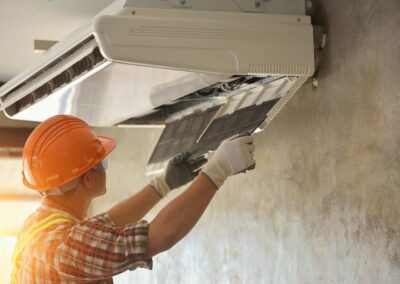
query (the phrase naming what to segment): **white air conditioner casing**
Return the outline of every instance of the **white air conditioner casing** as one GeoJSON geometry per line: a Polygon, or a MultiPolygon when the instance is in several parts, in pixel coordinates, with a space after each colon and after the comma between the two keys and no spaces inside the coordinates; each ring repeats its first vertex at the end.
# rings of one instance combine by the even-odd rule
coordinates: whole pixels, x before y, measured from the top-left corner
{"type": "Polygon", "coordinates": [[[264,129],[301,86],[314,72],[314,53],[313,32],[310,17],[305,15],[305,5],[303,0],[184,0],[130,0],[115,2],[95,17],[86,25],[52,47],[38,63],[15,77],[0,88],[0,107],[9,118],[23,120],[42,121],[56,114],[70,114],[82,118],[92,126],[117,126],[139,127],[166,126],[150,159],[148,173],[156,173],[163,167],[168,158],[180,151],[190,151],[194,160],[216,148],[222,140],[234,134],[251,133],[264,129]]]}
{"type": "MultiPolygon", "coordinates": [[[[128,1],[123,8],[121,2],[115,3],[95,17],[91,22],[51,48],[43,57],[42,61],[14,78],[0,88],[1,107],[11,119],[41,121],[55,114],[71,114],[81,117],[94,126],[112,126],[131,118],[143,116],[203,88],[231,80],[232,76],[248,75],[261,77],[274,76],[284,76],[294,78],[299,82],[293,88],[299,87],[314,71],[313,39],[312,26],[308,16],[242,12],[238,3],[244,1],[215,1],[186,1],[182,8],[179,1],[128,1]],[[84,71],[74,72],[72,66],[77,66],[81,60],[84,71]]],[[[290,1],[296,4],[299,11],[298,1],[290,1]]]]}

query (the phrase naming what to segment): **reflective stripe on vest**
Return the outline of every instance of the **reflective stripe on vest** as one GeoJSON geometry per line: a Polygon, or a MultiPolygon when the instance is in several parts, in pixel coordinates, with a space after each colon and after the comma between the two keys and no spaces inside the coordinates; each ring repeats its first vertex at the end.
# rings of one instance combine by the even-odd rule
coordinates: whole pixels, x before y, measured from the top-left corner
{"type": "Polygon", "coordinates": [[[71,219],[59,213],[52,213],[52,214],[35,224],[24,233],[19,235],[18,238],[17,243],[12,260],[14,268],[12,273],[11,282],[12,284],[17,283],[16,278],[17,272],[19,268],[17,265],[17,261],[20,256],[28,244],[37,234],[46,229],[52,225],[59,223],[66,222],[70,222],[71,219]]]}

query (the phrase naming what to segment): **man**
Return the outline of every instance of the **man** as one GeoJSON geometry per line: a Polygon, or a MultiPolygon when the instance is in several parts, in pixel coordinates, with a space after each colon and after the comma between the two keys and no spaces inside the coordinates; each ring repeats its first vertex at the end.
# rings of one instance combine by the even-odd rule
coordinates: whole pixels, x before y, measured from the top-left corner
{"type": "Polygon", "coordinates": [[[219,188],[229,176],[243,171],[255,165],[253,158],[254,145],[251,136],[238,137],[224,141],[191,184],[184,192],[164,207],[151,223],[142,220],[146,213],[171,190],[188,182],[194,177],[185,160],[186,156],[179,156],[169,163],[165,175],[156,177],[138,193],[116,205],[105,213],[86,219],[86,213],[92,199],[105,193],[106,189],[106,158],[115,146],[115,141],[107,137],[97,136],[84,121],[72,116],[58,115],[43,122],[32,132],[24,147],[23,156],[23,182],[29,188],[37,191],[44,196],[41,206],[25,223],[19,235],[13,259],[15,267],[12,278],[13,283],[112,283],[112,276],[127,270],[133,270],[139,267],[152,269],[152,257],[170,248],[185,236],[194,226],[219,188]]]}

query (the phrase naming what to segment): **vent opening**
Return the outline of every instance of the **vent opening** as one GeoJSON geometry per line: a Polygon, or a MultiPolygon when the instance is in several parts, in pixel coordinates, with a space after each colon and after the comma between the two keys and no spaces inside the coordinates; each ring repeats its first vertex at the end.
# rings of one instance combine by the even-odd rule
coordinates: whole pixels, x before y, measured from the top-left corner
{"type": "MultiPolygon", "coordinates": [[[[12,116],[18,113],[33,104],[37,101],[46,97],[58,89],[75,80],[82,75],[94,68],[105,60],[97,46],[91,53],[80,60],[64,71],[57,75],[47,82],[16,102],[5,109],[8,115],[12,116]]],[[[53,67],[68,56],[80,48],[76,47],[66,54],[50,64],[44,69],[32,76],[29,80],[32,80],[49,69],[53,67]]],[[[79,47],[83,47],[82,43],[79,47]]],[[[22,87],[23,84],[18,86],[22,87]]]]}

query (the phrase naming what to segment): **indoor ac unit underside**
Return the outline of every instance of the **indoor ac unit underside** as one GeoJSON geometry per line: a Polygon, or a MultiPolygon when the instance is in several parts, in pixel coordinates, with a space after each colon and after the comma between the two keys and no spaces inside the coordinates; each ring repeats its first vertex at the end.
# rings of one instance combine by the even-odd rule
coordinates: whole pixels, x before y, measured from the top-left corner
{"type": "Polygon", "coordinates": [[[314,72],[313,28],[309,17],[304,15],[304,1],[290,0],[257,1],[262,5],[254,8],[247,3],[255,1],[224,0],[218,1],[200,0],[184,1],[127,1],[123,9],[117,2],[103,11],[88,24],[51,48],[39,63],[14,78],[0,88],[0,106],[10,118],[37,121],[42,121],[55,114],[73,114],[83,119],[93,126],[161,126],[166,127],[149,161],[154,170],[178,152],[183,150],[192,152],[194,158],[216,148],[222,140],[232,135],[264,129],[300,87],[314,72]]]}

